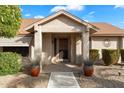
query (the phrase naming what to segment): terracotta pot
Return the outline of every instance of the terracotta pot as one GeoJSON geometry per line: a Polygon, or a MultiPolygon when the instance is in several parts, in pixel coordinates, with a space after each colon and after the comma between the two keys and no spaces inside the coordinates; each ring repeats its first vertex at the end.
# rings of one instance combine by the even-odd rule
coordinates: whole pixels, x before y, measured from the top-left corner
{"type": "Polygon", "coordinates": [[[40,67],[38,66],[33,66],[31,70],[31,76],[37,77],[39,75],[40,71],[40,67]]]}
{"type": "Polygon", "coordinates": [[[94,70],[93,66],[85,66],[83,67],[84,71],[84,75],[87,76],[92,76],[94,71],[94,70]]]}

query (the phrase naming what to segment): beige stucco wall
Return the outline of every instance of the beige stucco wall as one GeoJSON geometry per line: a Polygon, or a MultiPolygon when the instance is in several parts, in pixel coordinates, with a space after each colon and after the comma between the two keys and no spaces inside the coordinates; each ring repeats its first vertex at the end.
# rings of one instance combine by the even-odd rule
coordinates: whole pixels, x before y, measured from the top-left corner
{"type": "Polygon", "coordinates": [[[34,37],[32,37],[29,48],[29,57],[32,59],[34,59],[34,37]]]}
{"type": "Polygon", "coordinates": [[[81,24],[80,24],[76,22],[71,19],[67,18],[69,17],[63,16],[62,15],[58,17],[42,25],[41,24],[42,32],[63,32],[61,33],[66,32],[68,33],[69,32],[80,32],[85,29],[84,28],[81,24]]]}
{"type": "Polygon", "coordinates": [[[70,37],[71,41],[70,39],[71,43],[70,47],[71,45],[70,53],[71,51],[70,60],[73,64],[74,63],[76,62],[76,38],[75,34],[71,34],[71,39],[70,37]]]}
{"type": "Polygon", "coordinates": [[[124,37],[121,37],[121,44],[122,42],[121,47],[123,50],[124,48],[124,37]]]}
{"type": "MultiPolygon", "coordinates": [[[[119,43],[121,39],[119,39],[119,37],[91,37],[91,48],[94,49],[99,49],[100,51],[99,50],[100,56],[100,58],[102,58],[101,49],[116,49],[120,47],[121,45],[121,43],[119,43]],[[105,39],[109,39],[110,41],[110,46],[109,47],[105,47],[104,45],[104,41],[105,39]]],[[[120,38],[121,38],[122,37],[120,37],[120,38]]]]}
{"type": "Polygon", "coordinates": [[[83,57],[81,56],[83,56],[82,53],[82,44],[81,35],[76,35],[76,64],[78,64],[82,62],[83,57]]]}
{"type": "Polygon", "coordinates": [[[51,34],[43,34],[42,37],[43,35],[42,39],[43,43],[42,41],[42,63],[45,64],[50,64],[51,62],[51,60],[53,56],[52,52],[53,54],[52,45],[52,39],[51,34]]]}

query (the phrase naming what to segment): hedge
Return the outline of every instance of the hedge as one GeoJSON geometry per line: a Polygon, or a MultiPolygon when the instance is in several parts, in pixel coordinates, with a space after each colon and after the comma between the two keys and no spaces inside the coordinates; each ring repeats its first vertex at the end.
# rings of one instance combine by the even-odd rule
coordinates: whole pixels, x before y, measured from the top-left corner
{"type": "Polygon", "coordinates": [[[122,62],[124,62],[124,49],[120,49],[121,59],[122,62]]]}
{"type": "Polygon", "coordinates": [[[118,62],[119,56],[119,51],[116,49],[102,49],[102,58],[106,66],[107,65],[108,66],[109,65],[116,64],[118,62]]]}
{"type": "Polygon", "coordinates": [[[90,49],[90,51],[89,56],[90,60],[95,61],[99,59],[99,50],[97,49],[90,49]]]}
{"type": "Polygon", "coordinates": [[[0,75],[3,75],[14,74],[20,71],[21,67],[21,56],[19,54],[11,52],[0,52],[0,75]]]}

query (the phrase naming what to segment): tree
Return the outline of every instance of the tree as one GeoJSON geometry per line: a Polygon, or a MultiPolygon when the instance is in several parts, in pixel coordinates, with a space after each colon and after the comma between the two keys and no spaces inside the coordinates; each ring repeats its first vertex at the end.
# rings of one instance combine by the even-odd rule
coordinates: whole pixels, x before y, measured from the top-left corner
{"type": "Polygon", "coordinates": [[[0,8],[0,37],[8,37],[6,38],[14,37],[15,36],[17,32],[20,27],[21,21],[21,10],[20,6],[12,5],[1,5],[0,8]]]}

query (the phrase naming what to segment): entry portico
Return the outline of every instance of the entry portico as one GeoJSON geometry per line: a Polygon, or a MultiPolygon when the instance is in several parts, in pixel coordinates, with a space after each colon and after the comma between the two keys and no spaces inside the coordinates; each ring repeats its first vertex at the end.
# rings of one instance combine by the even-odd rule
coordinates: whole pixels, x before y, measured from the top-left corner
{"type": "Polygon", "coordinates": [[[31,46],[32,52],[32,58],[36,58],[37,55],[40,55],[42,64],[48,64],[56,62],[67,61],[72,63],[79,64],[84,60],[90,59],[89,58],[89,34],[95,32],[93,31],[97,31],[97,28],[94,26],[78,18],[67,12],[63,10],[61,10],[56,13],[41,20],[31,25],[26,28],[27,31],[33,31],[30,29],[33,29],[34,33],[34,41],[31,46]]]}

